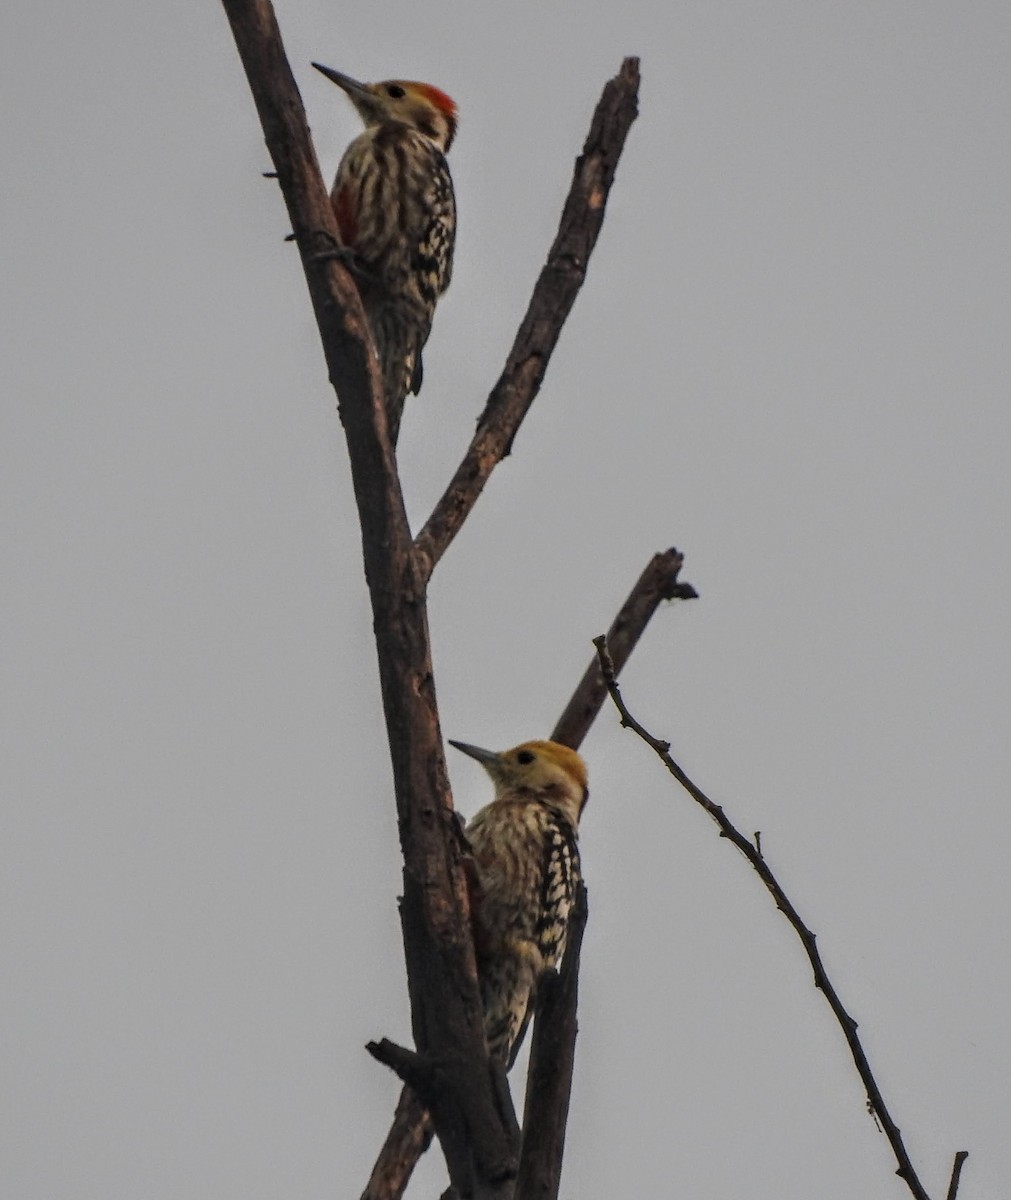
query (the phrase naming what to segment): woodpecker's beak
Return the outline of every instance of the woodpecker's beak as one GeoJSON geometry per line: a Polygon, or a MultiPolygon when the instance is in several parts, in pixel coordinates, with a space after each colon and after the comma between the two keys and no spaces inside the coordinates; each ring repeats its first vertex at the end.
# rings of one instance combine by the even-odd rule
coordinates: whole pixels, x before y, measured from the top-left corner
{"type": "Polygon", "coordinates": [[[462,752],[475,759],[487,768],[491,769],[500,764],[500,754],[470,744],[448,739],[449,744],[462,752]]]}
{"type": "Polygon", "coordinates": [[[375,99],[366,85],[340,72],[316,62],[312,62],[312,66],[345,91],[353,101],[361,101],[367,103],[375,99]]]}

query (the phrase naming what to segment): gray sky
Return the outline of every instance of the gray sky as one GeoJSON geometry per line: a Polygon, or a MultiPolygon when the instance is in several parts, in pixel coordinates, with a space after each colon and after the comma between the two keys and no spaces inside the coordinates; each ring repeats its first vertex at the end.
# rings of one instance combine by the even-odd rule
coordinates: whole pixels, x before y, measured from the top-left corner
{"type": "MultiPolygon", "coordinates": [[[[443,724],[448,735],[500,748],[548,731],[621,599],[653,550],[677,543],[703,599],[660,612],[625,677],[626,698],[745,831],[762,830],[764,850],[813,928],[929,1190],[942,1196],[955,1149],[970,1149],[962,1197],[1005,1198],[1011,1188],[1008,879],[1011,676],[1008,441],[1011,10],[1003,3],[628,3],[609,5],[329,4],[282,2],[278,13],[328,177],[356,127],[349,104],[307,65],[314,57],[365,79],[402,75],[436,82],[459,101],[462,127],[451,157],[461,215],[455,280],[436,317],[423,392],[407,409],[400,457],[413,520],[423,519],[459,457],[528,300],[600,88],[627,52],[643,56],[642,100],[588,280],[529,421],[434,580],[431,615],[443,724]]],[[[284,212],[220,5],[8,5],[0,77],[5,113],[2,503],[5,611],[2,774],[3,1098],[0,1194],[13,1200],[313,1200],[358,1195],[392,1110],[397,1084],[362,1051],[368,1038],[409,1034],[396,906],[400,863],[347,456],[284,212]]],[[[797,943],[746,866],[608,712],[585,745],[593,790],[582,842],[593,911],[584,950],[581,1032],[563,1195],[848,1200],[906,1195],[797,943]]],[[[451,761],[458,807],[471,814],[490,794],[476,764],[451,761]]],[[[430,1154],[414,1196],[438,1195],[444,1167],[430,1154]]]]}

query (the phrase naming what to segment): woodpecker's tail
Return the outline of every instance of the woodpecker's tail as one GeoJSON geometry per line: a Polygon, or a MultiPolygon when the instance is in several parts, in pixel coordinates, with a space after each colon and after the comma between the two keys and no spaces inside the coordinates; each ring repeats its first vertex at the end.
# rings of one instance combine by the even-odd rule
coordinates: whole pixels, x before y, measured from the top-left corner
{"type": "Polygon", "coordinates": [[[420,329],[417,320],[405,320],[405,313],[391,305],[381,305],[369,313],[380,362],[387,405],[387,412],[391,441],[396,446],[406,395],[419,392],[422,380],[422,358],[421,351],[428,329],[420,329]]]}

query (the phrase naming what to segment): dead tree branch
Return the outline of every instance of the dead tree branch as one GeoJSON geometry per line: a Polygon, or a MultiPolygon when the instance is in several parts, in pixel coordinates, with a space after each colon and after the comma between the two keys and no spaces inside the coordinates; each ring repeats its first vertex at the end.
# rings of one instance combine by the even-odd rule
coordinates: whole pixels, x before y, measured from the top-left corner
{"type": "MultiPolygon", "coordinates": [[[[638,60],[628,58],[602,95],[575,174],[559,229],[502,375],[493,389],[467,453],[416,541],[411,536],[390,436],[376,357],[355,282],[332,252],[340,244],[335,219],[318,167],[302,105],[269,0],[222,0],[245,69],[297,242],[348,447],[372,607],[404,862],[403,926],[415,1051],[385,1041],[369,1046],[374,1056],[394,1069],[421,1098],[405,1091],[386,1151],[399,1127],[397,1170],[374,1171],[367,1200],[395,1200],[431,1136],[426,1104],[442,1144],[454,1189],[477,1200],[508,1200],[519,1169],[517,1200],[556,1196],[571,1078],[579,947],[585,913],[575,923],[560,976],[544,980],[535,1030],[527,1106],[537,1118],[517,1157],[515,1119],[488,1064],[462,862],[463,848],[452,807],[437,711],[425,600],[432,572],[468,516],[495,466],[505,457],[540,387],[551,353],[583,280],[601,226],[618,159],[637,109],[638,60]]],[[[653,737],[630,715],[619,694],[616,675],[661,599],[695,595],[690,586],[676,581],[681,557],[670,550],[652,561],[611,628],[612,658],[604,638],[597,638],[598,660],[585,675],[552,736],[577,747],[609,691],[626,725],[652,746],[667,767],[747,858],[800,938],[820,988],[842,1029],[867,1095],[898,1162],[898,1173],[916,1200],[928,1200],[866,1059],[857,1031],[826,973],[815,941],[765,862],[758,835],[748,841],[670,758],[669,745],[653,737]]],[[[955,1200],[966,1151],[957,1152],[947,1198],[955,1200]]]]}
{"type": "MultiPolygon", "coordinates": [[[[360,1200],[401,1200],[417,1161],[430,1145],[432,1129],[428,1113],[407,1087],[401,1093],[393,1123],[360,1200]]],[[[694,598],[697,594],[691,584],[677,580],[684,556],[674,548],[654,555],[642,573],[612,623],[609,635],[615,638],[617,672],[624,666],[662,600],[694,598]]],[[[596,657],[587,669],[554,728],[551,738],[578,750],[601,706],[607,691],[596,657]]],[[[538,1063],[545,1048],[561,1043],[567,1037],[566,1026],[575,1031],[575,973],[578,968],[578,940],[571,967],[562,966],[571,972],[572,985],[562,991],[559,1002],[538,1009],[531,1051],[530,1076],[542,1077],[538,1063]]]]}
{"type": "Polygon", "coordinates": [[[951,1177],[947,1194],[946,1200],[956,1200],[960,1177],[963,1165],[968,1156],[968,1152],[963,1150],[956,1152],[954,1159],[951,1177]]]}
{"type": "Polygon", "coordinates": [[[416,547],[427,579],[463,524],[496,465],[509,453],[515,434],[538,393],[553,349],[586,275],[587,266],[603,221],[608,195],[629,128],[636,117],[639,80],[638,58],[626,58],[618,75],[607,83],[597,106],[581,156],[576,161],[574,175],[557,234],[502,373],[489,398],[469,448],[451,482],[416,539],[416,547]]]}
{"type": "MultiPolygon", "coordinates": [[[[649,621],[662,601],[697,598],[697,593],[690,583],[678,581],[678,576],[683,564],[683,555],[674,548],[653,556],[616,616],[606,636],[616,675],[620,673],[649,621]]],[[[597,715],[607,694],[607,686],[601,673],[598,658],[594,657],[557,723],[551,735],[552,740],[578,749],[597,715]]]]}
{"type": "Polygon", "coordinates": [[[327,255],[340,243],[336,220],[320,171],[300,96],[283,45],[270,0],[223,0],[260,120],[301,257],[324,348],[330,378],[336,390],[342,418],[350,417],[356,429],[360,457],[369,457],[363,466],[374,472],[375,490],[384,507],[395,471],[391,455],[385,455],[379,425],[385,426],[379,374],[371,348],[371,334],[354,280],[339,261],[327,255]]]}
{"type": "Polygon", "coordinates": [[[433,1133],[432,1123],[427,1111],[412,1090],[405,1086],[401,1092],[391,1127],[384,1142],[360,1200],[400,1200],[418,1161],[430,1146],[433,1133]]]}
{"type": "MultiPolygon", "coordinates": [[[[721,834],[738,848],[756,872],[799,938],[813,970],[815,986],[823,993],[842,1031],[867,1094],[868,1107],[880,1123],[898,1164],[896,1173],[905,1183],[915,1200],[931,1200],[916,1173],[903,1141],[901,1132],[887,1108],[857,1032],[857,1024],[844,1007],[826,971],[816,943],[816,936],[805,924],[768,865],[762,851],[760,837],[757,833],[754,842],[742,835],[726,815],[722,807],[713,802],[686,774],[671,756],[669,742],[655,737],[630,713],[622,697],[604,634],[594,639],[601,671],[609,693],[620,715],[622,726],[635,732],[658,756],[672,775],[717,824],[721,834]]],[[[966,1152],[960,1151],[956,1157],[948,1199],[953,1200],[957,1191],[958,1177],[966,1152]]]]}
{"type": "Polygon", "coordinates": [[[587,916],[586,888],[580,884],[566,939],[566,947],[560,971],[547,973],[539,980],[524,1112],[524,1129],[515,1200],[556,1200],[560,1182],[573,1073],[577,1020],[579,958],[587,916]]]}
{"type": "MultiPolygon", "coordinates": [[[[453,1186],[461,1196],[493,1199],[511,1194],[517,1164],[515,1116],[490,1070],[485,1047],[459,834],[453,815],[435,697],[425,601],[427,583],[435,565],[469,513],[494,465],[507,453],[518,426],[537,393],[549,356],[585,275],[586,262],[596,240],[618,157],[636,110],[637,62],[626,59],[619,77],[605,88],[556,240],[504,374],[485,411],[470,451],[415,547],[407,520],[370,333],[353,280],[332,252],[340,244],[335,219],[319,171],[301,101],[269,0],[223,0],[261,121],[301,257],[347,441],[362,534],[365,571],[371,598],[404,861],[403,932],[416,1052],[382,1041],[369,1049],[407,1081],[430,1112],[443,1147],[453,1186]]],[[[415,1145],[419,1151],[429,1135],[422,1128],[415,1145]]],[[[407,1117],[409,1101],[397,1111],[407,1117]]]]}
{"type": "Polygon", "coordinates": [[[307,123],[269,0],[222,0],[260,116],[301,256],[346,436],[362,535],[365,572],[371,599],[404,862],[403,926],[414,1039],[420,1056],[439,1064],[442,1086],[430,1105],[454,1186],[463,1197],[495,1198],[509,1194],[518,1161],[510,1114],[503,1114],[488,1067],[459,836],[453,814],[436,704],[425,600],[427,573],[419,571],[390,440],[370,333],[353,283],[341,265],[327,254],[337,243],[336,226],[310,140],[307,123]]]}

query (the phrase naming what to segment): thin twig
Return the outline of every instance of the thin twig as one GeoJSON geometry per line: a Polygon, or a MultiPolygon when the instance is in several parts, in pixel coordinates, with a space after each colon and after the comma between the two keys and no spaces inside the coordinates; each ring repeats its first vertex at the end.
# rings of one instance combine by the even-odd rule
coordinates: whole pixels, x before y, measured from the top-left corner
{"type": "Polygon", "coordinates": [[[638,58],[625,58],[618,75],[607,83],[596,109],[582,155],[576,161],[574,175],[557,234],[502,373],[481,416],[473,439],[453,479],[415,541],[420,570],[427,579],[463,524],[496,465],[509,453],[515,434],[538,393],[554,346],[585,278],[588,261],[597,240],[605,212],[608,195],[629,128],[636,117],[639,80],[638,58]]]}
{"type": "MultiPolygon", "coordinates": [[[[899,1129],[886,1106],[857,1032],[857,1024],[844,1007],[827,974],[816,944],[816,936],[805,924],[770,869],[760,847],[741,834],[725,814],[686,774],[670,755],[670,743],[651,735],[629,711],[622,697],[604,634],[594,639],[602,672],[610,695],[620,715],[622,726],[630,729],[652,748],[668,770],[718,825],[721,835],[731,841],[746,857],[799,937],[813,970],[815,984],[823,993],[845,1037],[861,1080],[866,1090],[869,1108],[878,1119],[898,1163],[896,1174],[903,1180],[916,1200],[930,1200],[913,1167],[899,1129]]],[[[957,1186],[957,1169],[952,1182],[957,1186]]]]}

